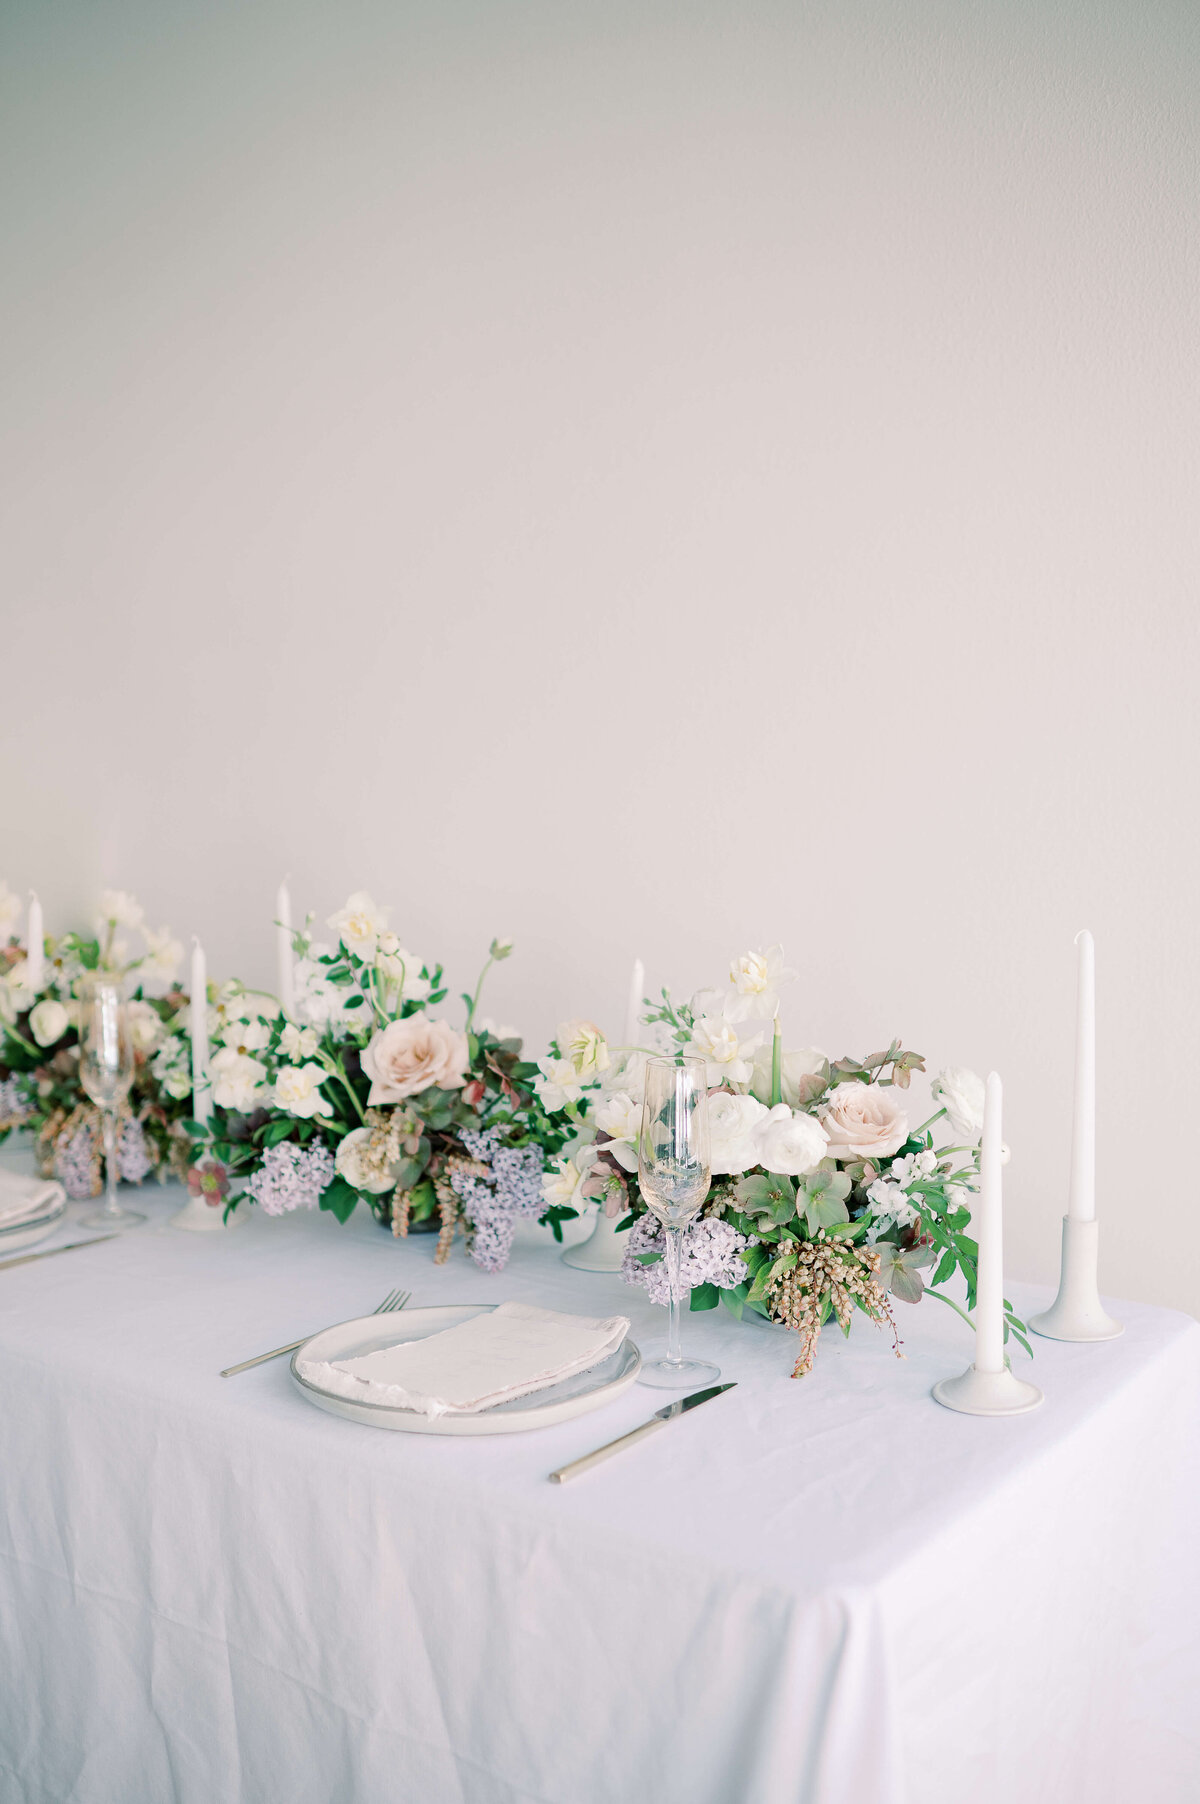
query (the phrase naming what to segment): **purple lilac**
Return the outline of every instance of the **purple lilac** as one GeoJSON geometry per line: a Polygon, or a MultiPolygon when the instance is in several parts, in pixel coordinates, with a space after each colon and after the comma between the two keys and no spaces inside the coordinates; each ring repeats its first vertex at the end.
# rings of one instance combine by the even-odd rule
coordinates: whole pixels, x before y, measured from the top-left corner
{"type": "MultiPolygon", "coordinates": [[[[739,1253],[752,1242],[719,1218],[697,1221],[684,1231],[680,1278],[680,1300],[702,1284],[712,1284],[721,1289],[733,1289],[747,1277],[747,1269],[739,1253]]],[[[670,1299],[665,1259],[646,1266],[639,1263],[637,1255],[665,1250],[663,1230],[655,1217],[648,1214],[640,1218],[630,1231],[621,1270],[625,1282],[645,1287],[651,1301],[665,1306],[670,1299]]]]}
{"type": "Polygon", "coordinates": [[[252,1175],[246,1187],[248,1195],[266,1214],[278,1215],[301,1208],[316,1209],[321,1194],[335,1176],[334,1156],[323,1146],[304,1148],[292,1143],[285,1142],[264,1152],[262,1167],[252,1175]]]}
{"type": "Polygon", "coordinates": [[[540,1215],[544,1206],[541,1187],[542,1157],[538,1148],[507,1148],[499,1145],[501,1130],[495,1128],[463,1132],[462,1141],[473,1159],[490,1168],[490,1176],[482,1177],[459,1171],[451,1173],[450,1182],[472,1226],[471,1256],[476,1264],[490,1273],[502,1270],[509,1256],[518,1218],[540,1215]]]}

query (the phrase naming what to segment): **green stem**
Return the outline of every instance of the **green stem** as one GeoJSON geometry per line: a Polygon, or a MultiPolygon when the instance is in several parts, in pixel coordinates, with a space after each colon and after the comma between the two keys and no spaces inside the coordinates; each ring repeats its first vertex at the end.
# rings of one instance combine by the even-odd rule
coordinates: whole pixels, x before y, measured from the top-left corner
{"type": "Polygon", "coordinates": [[[913,1131],[910,1137],[918,1137],[924,1133],[932,1126],[934,1122],[947,1115],[947,1110],[943,1106],[917,1129],[913,1131]]]}
{"type": "Polygon", "coordinates": [[[20,1034],[14,1027],[6,1025],[3,1030],[6,1035],[41,1062],[46,1056],[45,1049],[40,1048],[20,1034]]]}
{"type": "Polygon", "coordinates": [[[926,1287],[924,1295],[942,1302],[955,1311],[974,1333],[976,1325],[969,1315],[958,1305],[949,1298],[931,1287],[926,1287]]]}
{"type": "Polygon", "coordinates": [[[365,1112],[339,1061],[322,1051],[320,1057],[327,1070],[341,1083],[349,1096],[360,1121],[365,1125],[365,1112]]]}
{"type": "Polygon", "coordinates": [[[495,960],[493,955],[490,955],[481,972],[473,997],[469,1007],[465,1027],[465,1031],[470,1031],[481,994],[485,978],[495,960]]]}
{"type": "Polygon", "coordinates": [[[778,1015],[775,1016],[772,1050],[771,1099],[773,1108],[782,1101],[782,1042],[781,1025],[778,1015]]]}

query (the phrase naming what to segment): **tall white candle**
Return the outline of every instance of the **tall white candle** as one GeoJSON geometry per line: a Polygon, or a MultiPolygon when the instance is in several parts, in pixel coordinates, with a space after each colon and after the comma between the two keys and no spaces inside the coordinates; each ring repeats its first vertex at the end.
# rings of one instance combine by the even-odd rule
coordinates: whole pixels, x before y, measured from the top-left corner
{"type": "Polygon", "coordinates": [[[1069,1187],[1068,1215],[1073,1219],[1092,1220],[1095,1216],[1095,995],[1094,942],[1091,933],[1085,929],[1076,936],[1078,969],[1075,1075],[1071,1169],[1069,1187]]]}
{"type": "Polygon", "coordinates": [[[644,998],[645,976],[643,962],[638,958],[634,963],[631,978],[624,1035],[624,1044],[630,1046],[638,1044],[640,1032],[640,1017],[644,998]]]}
{"type": "Polygon", "coordinates": [[[976,1327],[975,1370],[989,1374],[1004,1372],[1003,1249],[1001,1128],[1002,1124],[1002,1083],[994,1071],[987,1078],[981,1157],[981,1190],[975,1220],[978,1256],[975,1316],[976,1327]]]}
{"type": "Polygon", "coordinates": [[[277,938],[278,994],[283,1011],[289,1017],[293,1017],[295,1012],[294,965],[290,895],[286,878],[278,889],[276,906],[277,938]]]}
{"type": "Polygon", "coordinates": [[[204,951],[197,937],[193,936],[189,1020],[192,1050],[193,1118],[199,1122],[205,1122],[211,1117],[212,1095],[209,1074],[209,1054],[206,963],[204,951]]]}
{"type": "Polygon", "coordinates": [[[36,992],[44,981],[45,962],[44,957],[44,930],[43,911],[37,894],[31,891],[29,900],[26,968],[24,976],[24,987],[36,992]]]}

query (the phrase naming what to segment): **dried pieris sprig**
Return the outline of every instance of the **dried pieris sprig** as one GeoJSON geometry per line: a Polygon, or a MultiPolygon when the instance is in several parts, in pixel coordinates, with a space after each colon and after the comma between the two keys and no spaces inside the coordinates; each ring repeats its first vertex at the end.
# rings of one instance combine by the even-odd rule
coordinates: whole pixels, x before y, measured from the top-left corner
{"type": "Polygon", "coordinates": [[[801,1349],[792,1377],[806,1375],[812,1370],[822,1327],[832,1313],[845,1334],[849,1328],[856,1306],[880,1327],[886,1322],[892,1331],[895,1356],[902,1359],[901,1344],[889,1301],[878,1281],[880,1254],[872,1247],[859,1247],[840,1236],[827,1236],[822,1228],[812,1240],[796,1245],[794,1262],[769,1280],[766,1293],[772,1318],[801,1335],[801,1349]]]}

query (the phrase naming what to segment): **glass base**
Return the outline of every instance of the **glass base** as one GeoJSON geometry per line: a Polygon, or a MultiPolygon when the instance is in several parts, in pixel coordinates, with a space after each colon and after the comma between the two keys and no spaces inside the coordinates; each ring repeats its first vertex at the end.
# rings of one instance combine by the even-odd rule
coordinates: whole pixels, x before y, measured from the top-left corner
{"type": "Polygon", "coordinates": [[[144,1214],[119,1206],[114,1210],[99,1208],[80,1218],[78,1225],[83,1228],[99,1231],[116,1231],[136,1226],[147,1219],[144,1214]]]}
{"type": "Polygon", "coordinates": [[[655,1388],[690,1390],[704,1388],[720,1379],[720,1368],[710,1362],[688,1359],[673,1360],[664,1357],[643,1363],[636,1382],[655,1388]]]}

